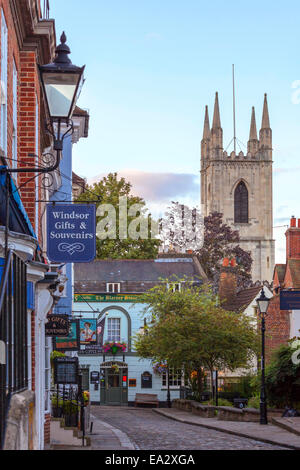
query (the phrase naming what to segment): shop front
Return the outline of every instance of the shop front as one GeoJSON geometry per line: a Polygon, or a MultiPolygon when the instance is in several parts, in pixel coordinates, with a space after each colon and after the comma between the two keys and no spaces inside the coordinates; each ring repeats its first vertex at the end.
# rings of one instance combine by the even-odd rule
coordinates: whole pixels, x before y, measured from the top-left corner
{"type": "Polygon", "coordinates": [[[100,403],[103,405],[109,405],[128,406],[128,366],[125,362],[112,361],[101,363],[100,370],[100,403]]]}

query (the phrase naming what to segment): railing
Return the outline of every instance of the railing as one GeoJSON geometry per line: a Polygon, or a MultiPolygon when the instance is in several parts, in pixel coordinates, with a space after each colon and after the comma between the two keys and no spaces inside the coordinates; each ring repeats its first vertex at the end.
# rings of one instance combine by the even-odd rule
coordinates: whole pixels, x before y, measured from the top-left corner
{"type": "Polygon", "coordinates": [[[49,0],[41,0],[43,1],[42,18],[46,20],[49,19],[50,15],[50,5],[49,0]]]}
{"type": "Polygon", "coordinates": [[[0,449],[4,447],[5,429],[6,419],[10,401],[12,395],[26,390],[28,386],[28,366],[27,343],[27,276],[25,263],[15,254],[9,250],[6,260],[2,276],[0,288],[0,342],[4,347],[4,357],[0,358],[0,449]]]}

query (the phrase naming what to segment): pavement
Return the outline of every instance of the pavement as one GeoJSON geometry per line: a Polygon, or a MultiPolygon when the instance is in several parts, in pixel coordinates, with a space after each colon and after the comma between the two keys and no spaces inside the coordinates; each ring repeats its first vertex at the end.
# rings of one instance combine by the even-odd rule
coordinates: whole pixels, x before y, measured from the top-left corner
{"type": "Polygon", "coordinates": [[[153,409],[153,411],[167,418],[183,423],[201,427],[237,436],[253,439],[270,444],[277,445],[291,449],[300,450],[300,418],[277,418],[277,421],[287,424],[284,430],[282,426],[271,424],[263,426],[258,423],[249,423],[226,421],[222,421],[212,418],[205,418],[195,415],[190,412],[174,408],[170,409],[153,409]],[[299,435],[293,431],[291,433],[291,425],[294,431],[296,427],[299,431],[299,435]]]}

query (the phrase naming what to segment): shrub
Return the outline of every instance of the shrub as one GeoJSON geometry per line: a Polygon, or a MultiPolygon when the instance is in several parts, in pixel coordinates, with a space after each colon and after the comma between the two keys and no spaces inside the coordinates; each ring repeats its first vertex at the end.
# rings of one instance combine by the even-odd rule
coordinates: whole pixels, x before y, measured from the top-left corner
{"type": "Polygon", "coordinates": [[[252,408],[259,409],[260,407],[260,398],[259,396],[255,396],[255,397],[250,398],[248,402],[248,408],[252,408]]]}

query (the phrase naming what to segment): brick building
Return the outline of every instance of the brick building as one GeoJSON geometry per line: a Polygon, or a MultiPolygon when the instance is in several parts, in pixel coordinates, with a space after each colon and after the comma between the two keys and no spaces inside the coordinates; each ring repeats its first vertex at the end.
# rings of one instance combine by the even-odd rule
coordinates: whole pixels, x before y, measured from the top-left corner
{"type": "Polygon", "coordinates": [[[293,338],[300,336],[300,316],[298,310],[290,311],[286,311],[280,310],[280,290],[291,290],[300,289],[300,219],[292,217],[289,228],[286,233],[286,263],[276,265],[274,270],[273,281],[273,297],[270,303],[266,322],[267,334],[267,351],[270,353],[275,348],[293,338]]]}

